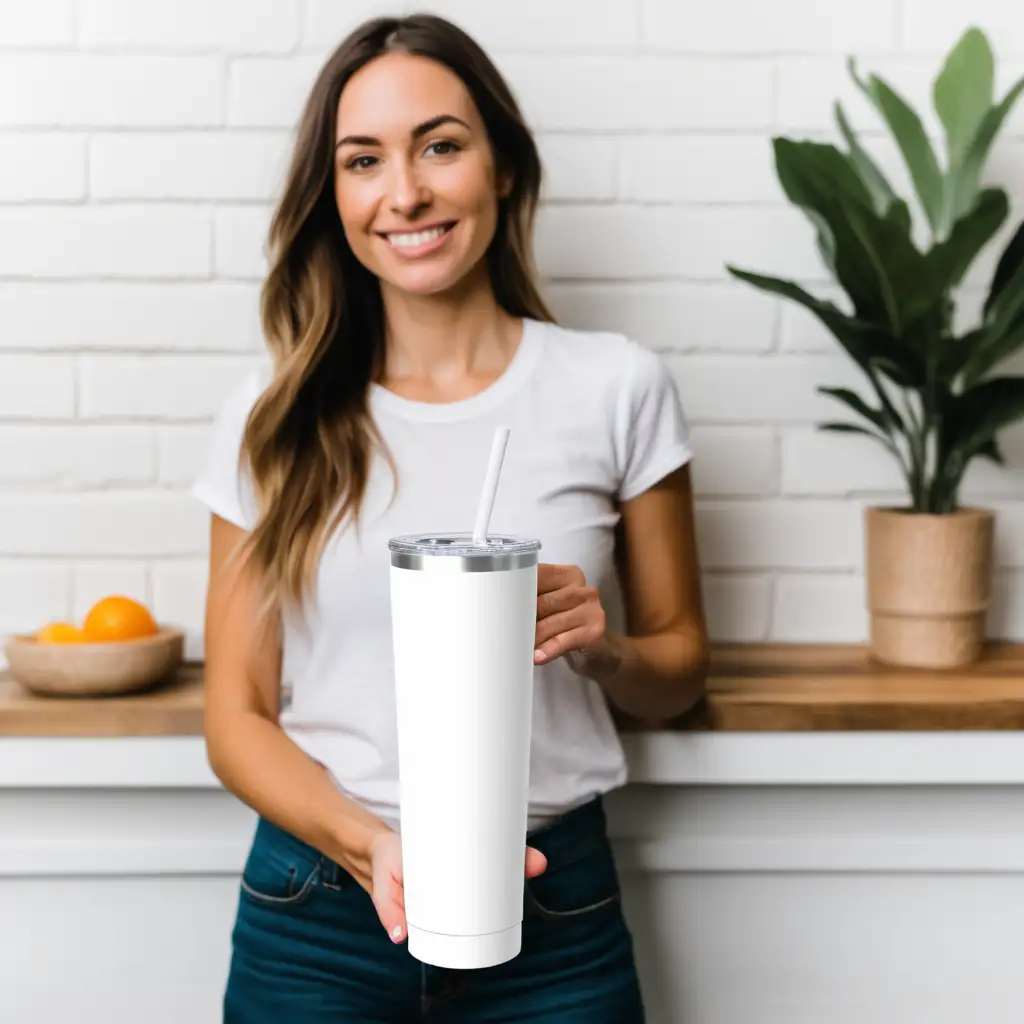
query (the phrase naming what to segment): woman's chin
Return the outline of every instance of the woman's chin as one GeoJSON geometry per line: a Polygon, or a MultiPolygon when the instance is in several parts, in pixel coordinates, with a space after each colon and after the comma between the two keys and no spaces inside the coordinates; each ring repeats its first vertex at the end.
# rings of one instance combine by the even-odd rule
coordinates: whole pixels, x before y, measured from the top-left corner
{"type": "Polygon", "coordinates": [[[465,274],[450,268],[424,268],[403,268],[403,272],[389,275],[389,285],[397,292],[419,297],[438,296],[455,290],[465,278],[465,274]]]}

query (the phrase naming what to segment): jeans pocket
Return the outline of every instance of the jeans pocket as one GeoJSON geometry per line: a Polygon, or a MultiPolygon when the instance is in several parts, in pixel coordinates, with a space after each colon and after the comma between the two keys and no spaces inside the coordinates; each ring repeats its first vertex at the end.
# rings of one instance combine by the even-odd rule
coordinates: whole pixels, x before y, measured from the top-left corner
{"type": "Polygon", "coordinates": [[[551,858],[545,873],[526,881],[526,911],[547,920],[576,920],[617,905],[621,900],[620,884],[610,844],[603,839],[590,841],[561,858],[551,858]]]}
{"type": "Polygon", "coordinates": [[[296,906],[304,902],[314,890],[321,873],[322,860],[316,853],[262,820],[259,825],[240,880],[241,892],[252,901],[265,906],[286,907],[296,906]]]}

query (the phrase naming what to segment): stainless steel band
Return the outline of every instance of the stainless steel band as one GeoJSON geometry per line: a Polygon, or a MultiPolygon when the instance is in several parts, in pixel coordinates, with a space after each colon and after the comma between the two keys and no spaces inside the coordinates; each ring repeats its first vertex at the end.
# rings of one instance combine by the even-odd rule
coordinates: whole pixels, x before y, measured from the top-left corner
{"type": "Polygon", "coordinates": [[[503,571],[530,567],[538,564],[539,559],[536,551],[513,554],[497,554],[465,557],[452,555],[423,555],[402,553],[392,551],[391,556],[391,566],[397,568],[442,573],[466,573],[503,571]]]}

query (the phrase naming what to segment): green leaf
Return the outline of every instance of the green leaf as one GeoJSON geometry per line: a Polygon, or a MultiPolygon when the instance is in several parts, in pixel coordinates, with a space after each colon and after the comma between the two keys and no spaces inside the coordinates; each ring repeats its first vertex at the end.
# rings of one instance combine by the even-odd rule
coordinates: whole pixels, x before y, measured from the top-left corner
{"type": "Polygon", "coordinates": [[[991,145],[1005,118],[1024,89],[1024,76],[1013,86],[999,105],[992,107],[984,117],[959,166],[951,170],[952,199],[950,205],[951,218],[955,219],[969,208],[978,189],[980,179],[991,145]]]}
{"type": "MultiPolygon", "coordinates": [[[[851,259],[865,259],[872,270],[884,308],[885,317],[896,336],[902,336],[917,320],[935,311],[936,305],[942,300],[942,290],[936,286],[929,272],[925,256],[916,249],[893,211],[882,219],[866,207],[843,203],[842,212],[861,250],[860,254],[850,254],[851,259]]],[[[840,260],[843,255],[841,251],[836,256],[840,260]]]]}
{"type": "Polygon", "coordinates": [[[876,275],[860,252],[861,245],[853,233],[840,205],[842,196],[870,210],[870,197],[846,158],[838,149],[828,144],[792,141],[784,138],[773,139],[777,176],[788,198],[805,212],[818,231],[819,247],[835,277],[850,298],[858,315],[864,319],[882,321],[887,315],[876,275]]]}
{"type": "Polygon", "coordinates": [[[963,386],[968,387],[973,385],[995,367],[1024,347],[1024,317],[1021,317],[1003,333],[997,333],[993,327],[984,327],[966,337],[975,337],[975,343],[963,361],[961,369],[963,386]]]}
{"type": "Polygon", "coordinates": [[[871,408],[864,399],[850,389],[829,387],[818,387],[817,391],[822,394],[831,396],[870,422],[885,434],[891,434],[892,426],[887,420],[884,410],[871,408]]]}
{"type": "Polygon", "coordinates": [[[985,319],[986,325],[991,327],[996,336],[1000,336],[1008,332],[1016,322],[1024,306],[1024,263],[1021,263],[1016,269],[995,298],[986,312],[985,319]]]}
{"type": "Polygon", "coordinates": [[[1001,466],[1005,465],[1005,458],[996,438],[993,438],[977,449],[977,456],[986,458],[992,462],[1001,466]]]}
{"type": "Polygon", "coordinates": [[[885,311],[885,318],[896,334],[902,334],[903,321],[899,304],[900,294],[897,285],[889,271],[886,263],[887,249],[885,242],[877,236],[876,228],[882,223],[879,219],[864,216],[862,210],[851,205],[843,209],[851,228],[873,273],[885,311]]]}
{"type": "Polygon", "coordinates": [[[900,150],[926,215],[934,233],[938,234],[941,226],[943,198],[943,175],[919,116],[896,91],[877,75],[871,75],[866,82],[857,77],[855,61],[851,58],[847,63],[851,76],[885,120],[900,150]]]}
{"type": "MultiPolygon", "coordinates": [[[[908,349],[900,352],[901,359],[896,359],[885,356],[874,356],[870,361],[871,367],[886,377],[898,386],[907,389],[915,389],[924,385],[924,365],[923,360],[918,353],[910,353],[908,349]]],[[[898,344],[897,340],[893,339],[894,346],[898,344]]]]}
{"type": "Polygon", "coordinates": [[[778,136],[773,141],[777,172],[781,184],[789,199],[800,206],[809,205],[805,202],[809,193],[819,198],[824,197],[833,199],[843,196],[852,198],[866,206],[871,206],[871,196],[848,157],[832,144],[807,141],[795,141],[778,136]]]}
{"type": "Polygon", "coordinates": [[[816,229],[816,239],[819,255],[823,263],[833,276],[837,276],[836,263],[836,242],[830,226],[827,220],[815,210],[805,207],[803,211],[816,229]]]}
{"type": "Polygon", "coordinates": [[[872,438],[884,444],[886,443],[886,439],[875,432],[859,425],[838,421],[834,422],[826,422],[817,425],[819,430],[824,431],[842,433],[850,433],[864,435],[872,438]]]}
{"type": "Polygon", "coordinates": [[[910,236],[910,215],[905,203],[895,199],[883,218],[875,213],[870,194],[854,170],[848,157],[830,144],[776,138],[774,142],[777,174],[787,197],[806,212],[818,229],[819,245],[826,253],[826,262],[850,298],[858,318],[869,322],[888,323],[899,337],[917,319],[932,312],[940,296],[929,284],[923,255],[915,247],[910,236]]]}
{"type": "Polygon", "coordinates": [[[965,464],[993,439],[999,431],[1024,417],[1024,376],[1007,376],[988,380],[957,395],[946,412],[944,425],[948,438],[947,448],[954,462],[965,464]]]}
{"type": "MultiPolygon", "coordinates": [[[[981,326],[960,336],[948,336],[940,349],[937,371],[950,385],[963,373],[967,370],[969,364],[978,357],[979,350],[985,345],[991,332],[987,327],[981,326]]],[[[964,386],[971,382],[965,381],[964,386]]]]}
{"type": "Polygon", "coordinates": [[[950,53],[940,74],[934,83],[933,96],[936,111],[945,129],[950,165],[959,165],[964,154],[976,135],[981,122],[993,104],[994,86],[994,59],[987,38],[978,28],[973,27],[967,30],[950,53]]]}
{"type": "Polygon", "coordinates": [[[1003,458],[996,437],[998,432],[1024,417],[1024,377],[1016,376],[988,380],[955,396],[945,406],[940,423],[937,458],[938,471],[933,484],[931,501],[937,511],[947,511],[955,506],[956,494],[971,459],[979,455],[998,462],[1003,458]]]}
{"type": "Polygon", "coordinates": [[[877,346],[876,331],[868,324],[863,324],[846,315],[831,302],[818,299],[793,282],[745,271],[730,265],[726,267],[730,274],[762,290],[794,301],[811,311],[829,330],[851,358],[863,369],[867,369],[877,346]]]}
{"type": "MultiPolygon", "coordinates": [[[[799,142],[780,137],[773,139],[773,146],[777,177],[787,197],[805,213],[815,229],[819,254],[826,268],[838,279],[839,273],[836,262],[837,244],[831,221],[825,212],[831,203],[836,189],[852,188],[861,196],[866,198],[867,194],[839,151],[823,144],[799,142]]],[[[857,288],[856,283],[851,281],[851,288],[857,288]]]]}
{"type": "Polygon", "coordinates": [[[841,104],[837,101],[835,105],[835,115],[838,127],[849,149],[849,160],[869,194],[876,213],[884,215],[896,197],[894,191],[882,172],[861,145],[846,117],[841,104]]]}
{"type": "Polygon", "coordinates": [[[897,198],[890,205],[885,215],[887,219],[896,225],[899,229],[902,235],[910,239],[911,235],[911,216],[909,208],[904,200],[897,198]]]}
{"type": "Polygon", "coordinates": [[[997,265],[984,306],[984,313],[987,315],[993,303],[999,296],[1014,274],[1024,261],[1024,221],[1021,222],[1012,238],[1004,250],[997,265]]]}
{"type": "Polygon", "coordinates": [[[955,222],[946,240],[938,243],[926,254],[924,259],[935,296],[950,290],[958,284],[979,253],[1001,227],[1009,211],[1009,205],[1006,193],[999,189],[987,189],[980,193],[974,207],[955,222]]]}
{"type": "Polygon", "coordinates": [[[905,430],[902,419],[879,384],[876,373],[876,363],[885,360],[895,365],[904,379],[916,383],[923,380],[923,367],[917,356],[888,333],[871,324],[846,315],[832,303],[816,298],[794,283],[776,278],[744,271],[732,266],[726,266],[729,273],[763,291],[786,298],[803,306],[816,316],[869,379],[882,406],[898,429],[905,430]]]}

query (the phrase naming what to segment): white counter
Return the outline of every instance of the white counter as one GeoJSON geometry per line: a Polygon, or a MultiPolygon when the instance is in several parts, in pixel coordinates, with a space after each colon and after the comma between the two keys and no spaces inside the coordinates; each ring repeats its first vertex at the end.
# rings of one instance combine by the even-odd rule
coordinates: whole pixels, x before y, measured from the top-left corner
{"type": "MultiPolygon", "coordinates": [[[[819,733],[659,733],[627,736],[632,783],[607,801],[651,1024],[912,1024],[1017,1023],[1024,1000],[1024,973],[1017,962],[1024,925],[1024,732],[819,733]]],[[[201,738],[0,739],[0,1019],[9,1024],[216,1024],[238,881],[253,823],[253,813],[223,791],[207,766],[201,738]]]]}

